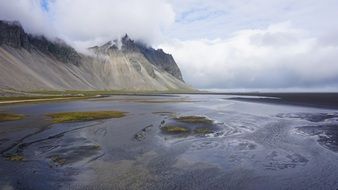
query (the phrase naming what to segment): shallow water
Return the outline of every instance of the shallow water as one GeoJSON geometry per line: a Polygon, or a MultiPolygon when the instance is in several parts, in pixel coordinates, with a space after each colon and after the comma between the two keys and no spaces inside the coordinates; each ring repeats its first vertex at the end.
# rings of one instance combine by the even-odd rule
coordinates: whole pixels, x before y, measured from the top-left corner
{"type": "Polygon", "coordinates": [[[169,95],[167,96],[113,96],[105,98],[67,102],[28,104],[1,106],[2,111],[11,112],[28,115],[26,120],[0,123],[0,149],[3,156],[0,159],[0,188],[29,189],[338,189],[338,150],[337,145],[338,111],[305,107],[244,102],[229,100],[227,95],[169,95]],[[212,120],[217,129],[215,133],[200,135],[178,135],[166,134],[161,131],[161,123],[172,122],[172,118],[180,116],[204,116],[212,120]],[[94,111],[97,110],[115,110],[129,112],[125,118],[61,124],[52,124],[45,114],[57,112],[84,111],[94,111]],[[19,154],[25,159],[21,161],[8,161],[4,155],[19,154]]]}

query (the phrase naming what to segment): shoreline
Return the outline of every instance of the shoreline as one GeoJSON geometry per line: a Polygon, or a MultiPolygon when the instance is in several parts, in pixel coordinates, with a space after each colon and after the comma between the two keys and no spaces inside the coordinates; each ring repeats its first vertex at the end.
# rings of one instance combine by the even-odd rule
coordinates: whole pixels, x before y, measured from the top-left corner
{"type": "Polygon", "coordinates": [[[265,103],[273,104],[288,105],[300,106],[320,108],[334,109],[338,109],[338,93],[295,93],[228,93],[223,95],[232,95],[236,97],[225,98],[229,100],[242,101],[250,102],[265,103]]]}
{"type": "Polygon", "coordinates": [[[110,96],[117,96],[121,95],[128,96],[158,96],[189,95],[206,95],[233,96],[231,97],[224,97],[224,99],[232,100],[237,101],[241,101],[272,104],[289,105],[323,108],[334,109],[338,109],[338,93],[334,92],[283,92],[279,93],[270,92],[262,93],[258,92],[242,93],[224,93],[202,92],[124,92],[94,91],[77,91],[72,94],[53,94],[43,93],[37,94],[30,96],[18,96],[0,97],[0,105],[14,104],[19,103],[44,102],[47,101],[70,100],[84,99],[95,98],[100,98],[110,96]]]}
{"type": "Polygon", "coordinates": [[[0,104],[9,104],[18,103],[33,102],[49,101],[55,100],[59,100],[72,99],[70,98],[48,98],[44,99],[33,99],[17,100],[1,101],[0,100],[0,104]]]}
{"type": "MultiPolygon", "coordinates": [[[[24,103],[31,103],[31,102],[35,103],[53,101],[70,100],[75,100],[84,99],[95,98],[93,97],[78,97],[72,96],[74,97],[52,97],[54,98],[48,97],[44,98],[28,97],[23,98],[19,97],[17,97],[21,99],[13,100],[0,100],[0,106],[3,105],[13,104],[24,103]]],[[[97,96],[96,98],[98,98],[97,96]]]]}

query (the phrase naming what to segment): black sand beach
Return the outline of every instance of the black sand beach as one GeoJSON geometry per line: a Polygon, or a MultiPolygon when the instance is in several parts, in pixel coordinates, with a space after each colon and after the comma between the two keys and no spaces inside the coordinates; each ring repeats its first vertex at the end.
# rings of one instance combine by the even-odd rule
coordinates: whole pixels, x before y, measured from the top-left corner
{"type": "MultiPolygon", "coordinates": [[[[334,95],[330,94],[321,96],[314,94],[304,98],[299,94],[263,94],[270,97],[285,98],[277,104],[270,102],[259,103],[250,101],[238,101],[239,95],[211,94],[178,94],[167,96],[131,96],[115,95],[102,98],[62,102],[51,102],[4,105],[0,106],[1,113],[21,114],[25,117],[21,120],[0,122],[0,189],[202,189],[338,189],[337,175],[338,171],[338,145],[337,141],[338,111],[332,108],[328,109],[323,107],[328,103],[328,96],[333,100],[334,95]],[[60,117],[55,123],[48,114],[55,114],[60,117]],[[97,113],[91,118],[87,119],[89,113],[97,113]],[[108,110],[111,115],[105,115],[108,110]],[[71,114],[58,114],[66,112],[71,114]]],[[[239,98],[249,98],[247,94],[239,98]]]]}
{"type": "Polygon", "coordinates": [[[295,105],[315,107],[329,108],[333,109],[337,109],[338,107],[338,93],[226,93],[223,95],[232,95],[236,96],[234,97],[229,98],[233,100],[248,101],[254,102],[271,103],[282,104],[295,105]],[[241,97],[236,97],[237,95],[241,97]],[[253,97],[248,97],[251,96],[253,97]]]}

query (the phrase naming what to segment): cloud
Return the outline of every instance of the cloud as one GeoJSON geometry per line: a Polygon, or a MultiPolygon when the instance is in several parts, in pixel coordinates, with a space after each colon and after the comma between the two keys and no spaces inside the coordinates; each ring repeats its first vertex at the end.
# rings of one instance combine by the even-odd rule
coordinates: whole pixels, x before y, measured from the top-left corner
{"type": "Polygon", "coordinates": [[[41,8],[40,0],[14,0],[16,1],[8,0],[0,0],[0,19],[10,21],[19,21],[27,32],[35,34],[44,35],[48,37],[52,37],[55,36],[54,30],[50,28],[47,12],[43,11],[41,8]]]}
{"type": "Polygon", "coordinates": [[[323,44],[318,38],[312,37],[306,31],[299,29],[293,27],[289,21],[284,23],[274,24],[264,29],[256,29],[242,30],[235,33],[230,38],[212,40],[204,39],[183,41],[179,40],[170,41],[160,46],[173,54],[181,69],[186,81],[194,86],[201,88],[281,88],[314,87],[337,86],[338,80],[338,44],[323,44]]]}
{"type": "Polygon", "coordinates": [[[188,40],[203,38],[207,38],[211,39],[218,38],[228,38],[229,35],[239,30],[250,29],[262,29],[274,24],[290,20],[298,27],[311,32],[317,35],[327,31],[338,30],[338,26],[333,18],[338,18],[338,1],[334,0],[327,0],[323,1],[313,0],[239,0],[211,0],[207,1],[199,0],[171,0],[178,19],[168,33],[172,37],[188,40]]]}
{"type": "Polygon", "coordinates": [[[74,41],[86,41],[99,38],[104,39],[110,39],[113,37],[120,37],[127,33],[134,38],[148,42],[152,42],[161,38],[162,30],[164,29],[174,22],[175,15],[170,4],[163,0],[123,0],[102,0],[98,1],[88,0],[57,0],[50,3],[49,9],[53,18],[53,23],[60,34],[74,41]]]}
{"type": "Polygon", "coordinates": [[[0,19],[5,20],[19,20],[27,32],[35,34],[43,34],[47,36],[54,36],[65,40],[73,45],[87,45],[96,43],[100,43],[120,37],[127,33],[136,40],[141,40],[148,43],[153,43],[162,38],[162,30],[169,26],[174,22],[175,14],[171,5],[164,0],[105,0],[95,1],[91,0],[29,0],[0,0],[0,19]]]}

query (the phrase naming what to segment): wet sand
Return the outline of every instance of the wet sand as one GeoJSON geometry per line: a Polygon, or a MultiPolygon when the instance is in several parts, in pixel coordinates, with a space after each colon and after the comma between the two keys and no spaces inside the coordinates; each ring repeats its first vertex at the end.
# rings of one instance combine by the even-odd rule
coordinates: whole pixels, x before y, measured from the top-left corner
{"type": "Polygon", "coordinates": [[[269,104],[234,100],[239,95],[202,95],[181,94],[166,96],[112,96],[104,98],[62,102],[48,102],[36,104],[1,105],[0,111],[27,115],[23,121],[0,122],[0,189],[8,188],[19,189],[298,189],[338,189],[338,145],[337,140],[338,110],[319,107],[307,107],[302,104],[269,104]],[[54,124],[45,114],[78,111],[101,111],[103,110],[116,110],[128,113],[125,117],[82,122],[54,124]],[[161,128],[167,125],[180,125],[192,131],[188,133],[165,133],[161,128]],[[204,123],[191,123],[196,121],[177,120],[182,116],[206,117],[204,123]],[[196,126],[211,127],[212,132],[200,134],[195,133],[196,126]],[[22,160],[11,156],[14,155],[22,156],[22,160]]]}

